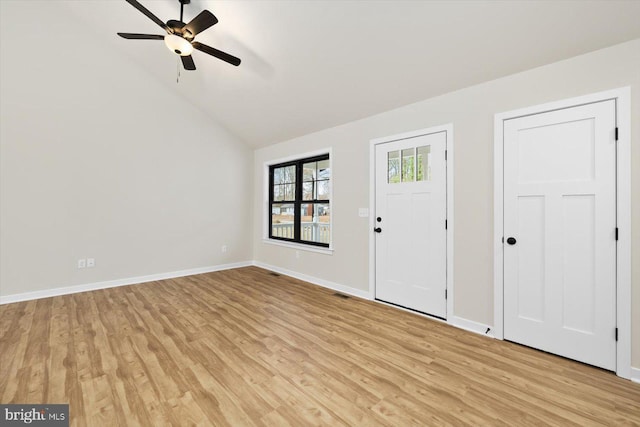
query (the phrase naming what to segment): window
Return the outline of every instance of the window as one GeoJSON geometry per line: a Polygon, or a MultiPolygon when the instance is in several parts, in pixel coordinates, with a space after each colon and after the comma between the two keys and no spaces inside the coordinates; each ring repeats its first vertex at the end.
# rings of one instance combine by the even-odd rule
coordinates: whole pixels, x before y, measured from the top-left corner
{"type": "Polygon", "coordinates": [[[325,247],[330,247],[331,225],[330,192],[331,180],[331,174],[329,154],[321,155],[269,166],[269,238],[279,240],[325,247]]]}

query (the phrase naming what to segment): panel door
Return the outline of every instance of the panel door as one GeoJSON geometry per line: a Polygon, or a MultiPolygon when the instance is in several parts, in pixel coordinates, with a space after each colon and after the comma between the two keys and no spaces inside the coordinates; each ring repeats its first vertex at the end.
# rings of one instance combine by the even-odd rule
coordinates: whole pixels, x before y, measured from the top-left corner
{"type": "Polygon", "coordinates": [[[616,320],[616,180],[615,101],[611,100],[508,120],[504,125],[504,338],[510,340],[610,370],[615,370],[616,358],[615,332],[616,320]]]}
{"type": "Polygon", "coordinates": [[[445,227],[446,211],[446,165],[445,161],[446,131],[376,145],[376,231],[376,278],[375,295],[377,299],[446,319],[446,231],[445,227]]]}

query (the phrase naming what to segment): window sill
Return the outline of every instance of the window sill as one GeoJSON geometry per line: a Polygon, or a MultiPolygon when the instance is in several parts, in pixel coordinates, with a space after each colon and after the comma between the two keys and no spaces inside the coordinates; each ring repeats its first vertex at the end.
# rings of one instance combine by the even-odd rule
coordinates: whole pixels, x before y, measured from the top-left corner
{"type": "Polygon", "coordinates": [[[330,246],[329,248],[319,247],[297,243],[286,242],[273,239],[263,239],[263,243],[273,245],[311,252],[329,255],[333,255],[333,250],[330,246]]]}

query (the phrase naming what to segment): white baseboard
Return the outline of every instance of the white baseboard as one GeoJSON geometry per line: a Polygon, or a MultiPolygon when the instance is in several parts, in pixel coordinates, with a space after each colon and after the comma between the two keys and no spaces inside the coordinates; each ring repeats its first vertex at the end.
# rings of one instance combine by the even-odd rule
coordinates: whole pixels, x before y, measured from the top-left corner
{"type": "Polygon", "coordinates": [[[494,338],[492,331],[490,326],[477,322],[469,320],[459,317],[455,316],[451,316],[448,323],[456,327],[488,337],[494,338]]]}
{"type": "Polygon", "coordinates": [[[254,265],[251,261],[242,262],[218,265],[164,273],[105,281],[44,290],[10,295],[0,295],[0,305],[5,304],[50,297],[89,291],[149,282],[212,272],[254,265]]]}
{"type": "Polygon", "coordinates": [[[494,338],[492,331],[487,332],[490,326],[477,322],[454,316],[450,317],[450,319],[446,321],[424,314],[418,313],[414,311],[405,309],[397,306],[373,299],[367,289],[367,291],[349,287],[322,279],[282,268],[257,261],[253,261],[253,265],[262,268],[314,284],[340,292],[376,302],[393,307],[397,309],[411,312],[417,315],[421,315],[434,320],[443,322],[462,329],[492,338],[494,338]]]}
{"type": "Polygon", "coordinates": [[[640,368],[637,368],[631,367],[631,381],[635,382],[640,384],[640,368]]]}
{"type": "Polygon", "coordinates": [[[366,299],[370,299],[369,292],[364,290],[359,289],[346,286],[315,277],[300,273],[285,269],[260,262],[254,260],[253,264],[254,266],[273,271],[277,273],[281,274],[314,284],[346,294],[366,299]]]}

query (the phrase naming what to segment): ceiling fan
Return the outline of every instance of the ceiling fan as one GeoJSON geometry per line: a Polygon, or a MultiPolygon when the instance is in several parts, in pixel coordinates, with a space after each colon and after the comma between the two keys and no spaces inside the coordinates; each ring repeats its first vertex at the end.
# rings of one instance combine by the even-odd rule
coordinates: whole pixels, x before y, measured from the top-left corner
{"type": "Polygon", "coordinates": [[[125,0],[130,4],[141,12],[167,32],[167,35],[159,35],[128,33],[116,33],[120,36],[126,39],[151,40],[164,40],[167,47],[180,56],[185,70],[196,70],[195,64],[191,55],[194,49],[204,52],[228,63],[237,66],[241,63],[240,59],[232,55],[196,41],[194,41],[195,36],[217,23],[218,19],[208,10],[204,10],[187,24],[183,23],[183,9],[185,4],[189,4],[191,0],[179,0],[181,5],[180,10],[180,20],[170,20],[164,23],[157,17],[136,0],[125,0]]]}

